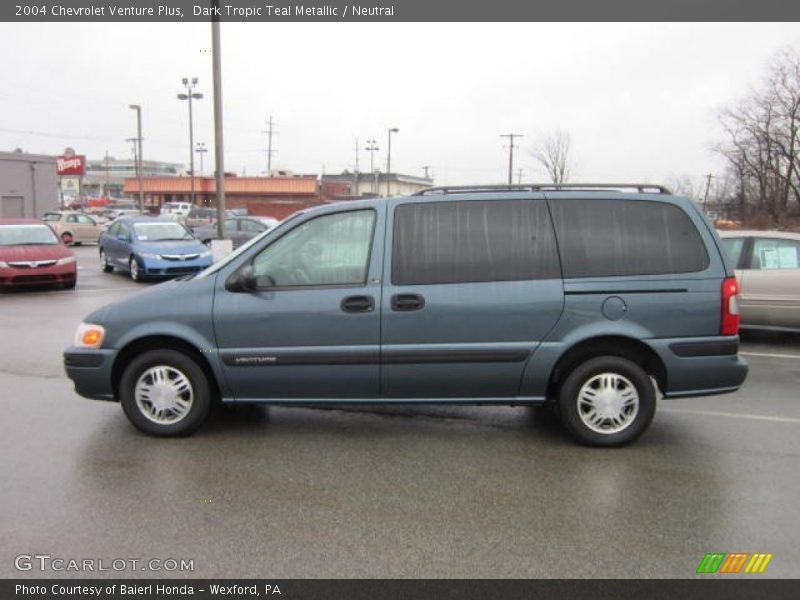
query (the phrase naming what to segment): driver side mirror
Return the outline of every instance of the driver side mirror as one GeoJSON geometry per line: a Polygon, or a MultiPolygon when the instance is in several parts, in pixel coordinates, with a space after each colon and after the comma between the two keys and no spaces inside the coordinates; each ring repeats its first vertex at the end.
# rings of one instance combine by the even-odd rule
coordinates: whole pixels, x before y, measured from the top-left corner
{"type": "Polygon", "coordinates": [[[253,292],[258,288],[253,266],[248,264],[239,269],[230,276],[226,282],[226,290],[233,292],[253,292]]]}

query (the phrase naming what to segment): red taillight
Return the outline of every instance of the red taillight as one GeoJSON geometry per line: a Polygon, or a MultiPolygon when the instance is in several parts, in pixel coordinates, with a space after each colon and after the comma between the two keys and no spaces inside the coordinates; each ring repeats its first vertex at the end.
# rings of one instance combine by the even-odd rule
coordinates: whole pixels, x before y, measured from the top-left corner
{"type": "Polygon", "coordinates": [[[739,331],[740,319],[737,296],[739,292],[739,286],[735,277],[731,277],[723,280],[721,294],[722,303],[720,335],[737,335],[739,331]]]}

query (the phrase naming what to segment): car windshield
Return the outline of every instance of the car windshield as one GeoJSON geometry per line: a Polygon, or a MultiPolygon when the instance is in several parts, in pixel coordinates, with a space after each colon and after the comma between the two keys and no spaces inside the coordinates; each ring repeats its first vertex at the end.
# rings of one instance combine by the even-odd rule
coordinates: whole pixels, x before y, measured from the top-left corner
{"type": "Polygon", "coordinates": [[[32,225],[4,225],[0,226],[0,246],[35,245],[55,245],[59,244],[59,240],[51,229],[45,225],[32,225]]]}
{"type": "Polygon", "coordinates": [[[175,222],[140,222],[133,225],[137,239],[142,241],[191,240],[194,236],[182,225],[175,222]]]}

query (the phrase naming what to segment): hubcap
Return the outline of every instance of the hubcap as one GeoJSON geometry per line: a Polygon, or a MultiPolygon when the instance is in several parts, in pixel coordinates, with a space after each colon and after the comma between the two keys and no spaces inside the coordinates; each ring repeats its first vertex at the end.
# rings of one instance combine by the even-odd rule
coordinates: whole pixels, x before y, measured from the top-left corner
{"type": "Polygon", "coordinates": [[[106,255],[104,251],[100,251],[100,256],[101,268],[106,268],[108,265],[107,259],[106,255]]]}
{"type": "Polygon", "coordinates": [[[139,378],[135,387],[135,399],[137,407],[144,416],[151,421],[160,425],[168,425],[176,423],[183,419],[189,412],[193,404],[193,391],[190,381],[182,372],[170,366],[164,365],[159,365],[147,369],[139,378]]]}
{"type": "Polygon", "coordinates": [[[131,277],[134,279],[138,279],[138,264],[135,259],[131,259],[130,264],[130,269],[131,277]]]}
{"type": "Polygon", "coordinates": [[[637,390],[630,380],[620,374],[607,372],[596,375],[584,383],[578,394],[578,414],[582,422],[590,429],[598,433],[607,434],[617,433],[625,429],[634,421],[639,409],[639,398],[637,390]]]}

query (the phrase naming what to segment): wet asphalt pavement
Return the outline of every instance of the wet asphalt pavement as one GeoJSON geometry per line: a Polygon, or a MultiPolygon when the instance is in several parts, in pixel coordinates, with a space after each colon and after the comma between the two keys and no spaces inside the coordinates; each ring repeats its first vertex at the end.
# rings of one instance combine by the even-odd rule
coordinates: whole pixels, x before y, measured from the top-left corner
{"type": "Polygon", "coordinates": [[[194,437],[176,440],[148,438],[131,428],[117,404],[80,399],[63,373],[61,355],[85,313],[146,287],[118,274],[100,274],[95,247],[76,248],[81,270],[75,291],[0,293],[0,483],[0,577],[176,576],[293,578],[298,577],[691,577],[706,552],[766,552],[774,554],[764,577],[800,577],[800,335],[746,335],[742,348],[752,367],[746,385],[735,395],[661,402],[650,431],[630,448],[603,450],[578,447],[556,425],[527,408],[485,407],[368,407],[333,409],[243,407],[222,411],[194,437]],[[124,570],[116,572],[17,571],[15,556],[38,553],[66,559],[192,559],[193,572],[124,570]]]}

